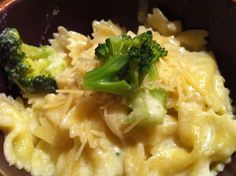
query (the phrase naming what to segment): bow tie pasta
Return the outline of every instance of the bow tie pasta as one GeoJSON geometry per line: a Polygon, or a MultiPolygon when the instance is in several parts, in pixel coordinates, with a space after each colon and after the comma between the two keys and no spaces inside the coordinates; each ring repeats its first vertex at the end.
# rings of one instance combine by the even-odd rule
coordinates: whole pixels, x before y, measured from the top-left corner
{"type": "MultiPolygon", "coordinates": [[[[154,9],[152,14],[148,15],[147,24],[150,28],[139,26],[137,34],[128,30],[127,35],[116,39],[126,31],[111,21],[94,21],[92,38],[73,31],[69,31],[63,27],[58,27],[58,31],[50,41],[50,45],[59,55],[66,67],[55,73],[55,80],[57,84],[56,93],[36,94],[23,91],[22,98],[13,98],[4,94],[0,94],[0,129],[5,133],[4,150],[4,155],[9,164],[25,170],[33,176],[120,176],[124,175],[131,176],[210,176],[217,175],[230,160],[232,153],[236,151],[236,125],[229,96],[229,90],[224,87],[224,79],[220,74],[213,53],[204,50],[206,42],[204,38],[208,33],[203,30],[182,31],[180,21],[168,21],[159,9],[154,9]],[[149,75],[140,80],[144,86],[134,94],[135,100],[129,105],[123,95],[112,94],[110,88],[108,93],[85,88],[86,74],[99,68],[106,60],[99,60],[98,56],[106,56],[117,50],[114,43],[121,39],[125,39],[127,43],[139,40],[144,35],[149,35],[153,37],[151,48],[158,47],[164,54],[156,62],[152,62],[156,68],[156,74],[154,78],[149,75]],[[112,44],[112,52],[102,53],[108,50],[112,44]],[[160,46],[166,49],[168,54],[161,50],[160,46]],[[98,45],[101,50],[97,50],[98,45]]],[[[114,80],[118,82],[121,75],[114,78],[108,77],[99,80],[91,79],[94,84],[98,85],[105,80],[107,85],[114,80]]],[[[140,51],[135,50],[127,54],[138,56],[140,51]]],[[[127,76],[130,72],[121,73],[127,76]]],[[[146,44],[139,48],[143,49],[146,44]]],[[[125,54],[121,56],[126,58],[125,54]]],[[[111,90],[115,92],[115,88],[111,90]]]]}

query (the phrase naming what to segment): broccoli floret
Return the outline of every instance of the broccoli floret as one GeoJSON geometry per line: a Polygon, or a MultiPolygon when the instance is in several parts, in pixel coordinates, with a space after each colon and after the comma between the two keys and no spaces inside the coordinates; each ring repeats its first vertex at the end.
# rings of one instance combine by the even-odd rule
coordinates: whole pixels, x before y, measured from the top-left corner
{"type": "Polygon", "coordinates": [[[156,42],[152,38],[152,31],[148,31],[144,33],[139,35],[132,39],[131,37],[125,34],[118,36],[114,36],[107,39],[105,43],[99,44],[95,51],[96,56],[103,62],[102,66],[91,71],[85,74],[84,84],[85,88],[97,91],[110,93],[118,95],[129,95],[137,89],[142,83],[146,75],[151,73],[153,78],[155,73],[155,63],[159,58],[167,55],[167,51],[163,48],[156,42]]]}
{"type": "Polygon", "coordinates": [[[131,111],[124,121],[124,123],[128,125],[138,120],[140,120],[138,125],[155,124],[161,123],[166,112],[165,106],[166,106],[168,94],[164,89],[156,88],[146,88],[142,84],[145,77],[149,75],[151,79],[156,78],[157,74],[156,67],[156,62],[159,58],[167,55],[167,51],[152,39],[152,31],[148,31],[133,38],[125,34],[108,38],[105,43],[99,44],[95,51],[96,56],[103,62],[101,66],[85,74],[84,84],[85,88],[97,91],[115,94],[118,95],[122,95],[126,98],[131,111]]]}
{"type": "Polygon", "coordinates": [[[43,46],[37,47],[28,45],[23,42],[17,30],[13,28],[6,28],[0,36],[0,64],[5,70],[8,75],[9,81],[19,86],[19,88],[26,92],[33,93],[54,93],[57,88],[57,84],[55,78],[55,74],[63,70],[66,66],[66,62],[63,55],[56,52],[52,47],[48,46],[43,46]]]}
{"type": "Polygon", "coordinates": [[[139,121],[138,125],[141,126],[150,125],[154,125],[159,124],[163,122],[164,116],[167,112],[165,108],[167,104],[168,95],[166,91],[164,89],[160,88],[146,89],[148,88],[140,88],[130,97],[130,101],[129,105],[132,110],[130,114],[128,116],[125,121],[126,124],[131,124],[135,122],[135,121],[139,121]]]}

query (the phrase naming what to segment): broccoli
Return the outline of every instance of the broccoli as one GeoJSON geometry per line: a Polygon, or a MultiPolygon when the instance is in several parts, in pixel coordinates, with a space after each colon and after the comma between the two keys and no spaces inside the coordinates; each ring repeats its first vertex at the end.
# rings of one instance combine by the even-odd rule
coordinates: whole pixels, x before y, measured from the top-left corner
{"type": "Polygon", "coordinates": [[[56,81],[54,77],[56,73],[60,72],[62,70],[66,67],[66,62],[63,55],[56,52],[52,47],[48,46],[43,46],[37,47],[28,45],[23,42],[17,30],[13,28],[6,28],[0,36],[0,64],[5,70],[8,76],[10,83],[14,83],[22,90],[26,92],[35,93],[53,93],[57,90],[57,85],[56,81]]]}
{"type": "Polygon", "coordinates": [[[118,36],[113,36],[107,39],[105,43],[99,44],[95,51],[97,57],[103,64],[99,67],[85,74],[84,85],[85,88],[101,92],[112,93],[112,94],[121,95],[128,99],[128,105],[132,110],[125,120],[125,124],[130,124],[141,118],[140,125],[161,123],[166,111],[165,107],[167,100],[167,93],[165,90],[158,88],[146,88],[142,84],[144,79],[148,74],[151,79],[156,78],[157,74],[156,69],[156,62],[159,58],[167,55],[167,51],[152,39],[152,31],[148,31],[133,38],[125,34],[118,36]]]}
{"type": "Polygon", "coordinates": [[[131,124],[135,122],[136,120],[140,120],[139,125],[141,126],[158,124],[163,122],[163,118],[166,113],[167,112],[165,108],[166,108],[168,96],[167,92],[164,89],[160,88],[151,88],[153,89],[140,88],[130,97],[130,101],[129,105],[132,110],[131,112],[125,120],[126,125],[127,124],[131,124]]]}
{"type": "Polygon", "coordinates": [[[167,55],[167,51],[163,48],[161,48],[159,44],[152,40],[152,34],[151,30],[141,34],[132,39],[131,37],[125,34],[118,36],[114,36],[107,39],[105,43],[99,44],[95,51],[96,56],[104,63],[102,66],[86,73],[85,75],[84,84],[85,88],[97,91],[105,92],[114,94],[119,95],[128,95],[135,91],[142,83],[146,75],[150,73],[151,77],[156,73],[155,68],[155,63],[159,58],[167,55]]]}

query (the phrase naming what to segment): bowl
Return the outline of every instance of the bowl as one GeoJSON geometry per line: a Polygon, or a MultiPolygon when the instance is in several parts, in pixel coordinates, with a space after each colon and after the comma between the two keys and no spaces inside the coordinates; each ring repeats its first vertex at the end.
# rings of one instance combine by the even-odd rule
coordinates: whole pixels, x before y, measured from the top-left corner
{"type": "MultiPolygon", "coordinates": [[[[103,19],[107,20],[110,19],[119,24],[136,32],[138,24],[137,15],[140,9],[144,12],[150,12],[153,7],[159,7],[170,20],[178,19],[182,21],[184,29],[206,29],[210,34],[208,41],[208,49],[215,53],[220,70],[226,81],[225,85],[231,90],[230,95],[233,101],[234,106],[236,102],[236,40],[236,5],[233,1],[227,0],[145,0],[135,0],[131,1],[123,0],[116,1],[104,0],[95,1],[61,0],[2,0],[0,3],[0,33],[6,26],[14,27],[18,29],[23,39],[26,43],[38,45],[47,43],[48,39],[52,37],[52,33],[57,30],[57,26],[61,25],[71,30],[77,31],[84,34],[90,34],[92,30],[91,26],[91,22],[95,19],[99,20],[103,19]]],[[[23,176],[30,175],[25,172],[17,170],[15,167],[9,167],[3,156],[2,146],[4,136],[0,131],[0,168],[8,176],[23,176]]],[[[13,89],[13,91],[8,90],[6,75],[0,67],[0,91],[16,96],[18,92],[13,89]]],[[[220,176],[231,176],[236,175],[236,155],[233,155],[233,159],[231,163],[226,166],[224,171],[218,174],[220,176]]]]}

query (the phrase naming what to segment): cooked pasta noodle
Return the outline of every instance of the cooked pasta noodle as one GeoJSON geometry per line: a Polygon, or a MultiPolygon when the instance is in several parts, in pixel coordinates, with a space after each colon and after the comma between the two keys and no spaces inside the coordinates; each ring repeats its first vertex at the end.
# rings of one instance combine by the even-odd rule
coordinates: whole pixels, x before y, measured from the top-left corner
{"type": "MultiPolygon", "coordinates": [[[[0,129],[5,131],[4,154],[10,165],[15,165],[19,170],[23,168],[34,176],[117,176],[213,176],[223,169],[225,164],[230,161],[230,157],[236,149],[236,126],[229,96],[229,90],[224,87],[224,79],[220,74],[213,54],[203,50],[207,32],[202,30],[182,31],[180,21],[169,22],[159,9],[154,9],[153,13],[148,16],[147,24],[154,29],[140,26],[137,35],[151,29],[155,40],[168,50],[168,55],[157,62],[158,75],[152,83],[143,81],[145,84],[166,89],[169,93],[169,98],[167,106],[167,113],[162,124],[145,128],[137,127],[138,121],[128,126],[122,123],[124,115],[128,112],[122,101],[122,97],[83,89],[83,79],[86,72],[93,69],[101,64],[96,57],[94,51],[98,44],[105,41],[110,36],[123,34],[124,30],[110,21],[94,21],[92,38],[73,31],[69,31],[63,27],[59,27],[58,31],[50,41],[51,46],[58,52],[65,54],[69,65],[64,71],[57,74],[56,79],[59,87],[56,94],[39,95],[24,93],[23,97],[28,100],[27,107],[20,98],[14,99],[4,94],[0,94],[0,129]]],[[[135,36],[134,32],[129,31],[128,35],[135,36]]]]}

